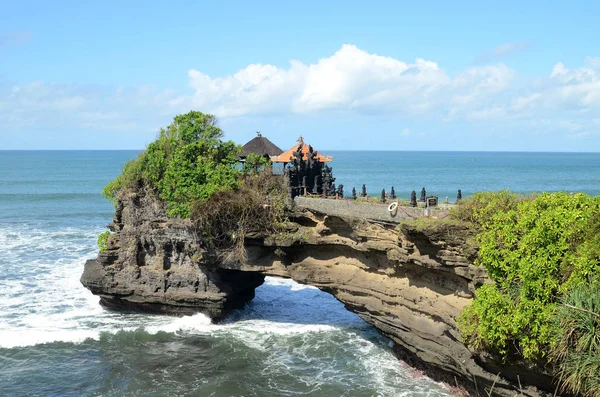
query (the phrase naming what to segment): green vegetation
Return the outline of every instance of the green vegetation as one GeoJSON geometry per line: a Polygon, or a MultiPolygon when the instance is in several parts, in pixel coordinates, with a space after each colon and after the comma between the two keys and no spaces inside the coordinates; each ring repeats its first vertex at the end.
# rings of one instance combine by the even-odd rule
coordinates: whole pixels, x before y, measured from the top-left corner
{"type": "Polygon", "coordinates": [[[110,231],[105,231],[98,236],[97,243],[100,252],[103,252],[107,250],[107,240],[111,233],[110,231]]]}
{"type": "Polygon", "coordinates": [[[254,153],[250,153],[246,158],[242,168],[242,173],[247,174],[258,173],[267,169],[271,167],[270,160],[262,156],[258,155],[254,153]]]}
{"type": "Polygon", "coordinates": [[[242,263],[246,261],[244,242],[248,232],[269,233],[278,231],[285,219],[285,207],[289,198],[289,189],[283,178],[277,175],[272,175],[269,168],[258,173],[245,174],[241,178],[237,189],[222,189],[207,200],[196,200],[192,205],[192,217],[203,239],[210,247],[226,248],[233,247],[232,251],[228,252],[228,260],[234,260],[242,263]]]}
{"type": "Polygon", "coordinates": [[[554,318],[554,327],[557,331],[556,338],[552,351],[553,357],[558,363],[558,374],[562,381],[563,388],[571,393],[597,397],[600,396],[600,283],[581,283],[562,298],[554,318]]]}
{"type": "Polygon", "coordinates": [[[471,223],[480,227],[490,222],[492,217],[499,212],[507,212],[511,210],[515,210],[519,201],[530,199],[514,193],[512,193],[507,190],[496,192],[477,192],[474,195],[460,201],[459,204],[452,208],[450,214],[451,218],[471,223]]]}
{"type": "MultiPolygon", "coordinates": [[[[235,248],[236,260],[245,260],[244,238],[247,233],[253,231],[271,231],[284,220],[284,209],[289,193],[282,176],[272,175],[270,160],[251,153],[240,168],[237,157],[242,148],[230,141],[225,142],[221,140],[223,133],[216,125],[216,117],[195,111],[185,114],[176,116],[170,126],[160,130],[159,136],[134,160],[126,164],[121,175],[103,189],[104,196],[115,203],[120,195],[129,192],[152,192],[165,203],[166,214],[171,217],[191,218],[198,230],[203,242],[207,248],[235,248]]],[[[105,248],[106,237],[101,237],[105,248]]]]}
{"type": "Polygon", "coordinates": [[[223,132],[216,126],[216,120],[214,116],[195,111],[176,116],[173,122],[165,129],[161,129],[158,138],[147,146],[146,150],[135,159],[126,164],[122,174],[104,188],[103,195],[114,202],[118,194],[127,189],[134,190],[143,186],[152,188],[167,205],[167,216],[186,218],[190,216],[190,204],[196,200],[206,200],[219,190],[237,188],[239,172],[237,166],[237,156],[240,152],[240,147],[231,141],[222,141],[223,132]]]}
{"type": "Polygon", "coordinates": [[[550,362],[558,368],[558,376],[570,390],[596,396],[600,395],[597,379],[585,375],[600,368],[599,342],[600,290],[596,287],[600,281],[600,197],[593,198],[584,194],[546,193],[533,197],[521,197],[505,191],[497,193],[481,193],[465,200],[452,212],[451,216],[472,222],[481,230],[476,239],[479,245],[477,264],[485,267],[494,284],[484,285],[477,290],[473,304],[464,310],[458,322],[466,342],[477,348],[496,354],[506,360],[520,357],[539,363],[550,362]],[[595,340],[593,349],[580,349],[581,340],[595,340]],[[583,290],[587,291],[587,298],[583,298],[583,290]],[[572,302],[565,307],[561,302],[572,302]]]}

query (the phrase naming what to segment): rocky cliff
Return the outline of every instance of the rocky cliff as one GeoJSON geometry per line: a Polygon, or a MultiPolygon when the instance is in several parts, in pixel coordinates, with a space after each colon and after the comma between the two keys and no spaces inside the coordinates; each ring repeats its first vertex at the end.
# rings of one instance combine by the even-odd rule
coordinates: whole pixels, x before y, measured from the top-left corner
{"type": "Polygon", "coordinates": [[[195,229],[189,220],[173,219],[166,217],[162,203],[151,195],[131,194],[121,198],[117,205],[116,213],[108,228],[115,233],[108,238],[106,251],[99,253],[97,259],[86,262],[81,281],[90,291],[101,298],[100,303],[107,308],[122,310],[140,310],[160,313],[187,314],[202,312],[215,319],[219,319],[234,309],[242,306],[254,297],[254,290],[264,282],[264,275],[260,273],[243,273],[222,268],[216,265],[218,261],[204,249],[195,229]]]}
{"type": "Polygon", "coordinates": [[[473,232],[467,225],[452,221],[415,219],[400,223],[372,221],[350,216],[334,216],[304,208],[295,208],[284,231],[268,235],[257,233],[246,236],[247,261],[243,263],[229,259],[225,252],[215,253],[204,246],[191,222],[166,218],[161,202],[149,195],[139,193],[120,198],[110,229],[115,232],[108,240],[108,250],[86,263],[81,282],[101,299],[101,304],[112,309],[141,310],[179,314],[201,311],[217,320],[253,298],[255,289],[267,275],[291,278],[301,283],[312,285],[332,294],[350,310],[378,329],[395,343],[395,350],[400,358],[453,386],[458,384],[474,395],[487,395],[491,388],[494,395],[512,396],[516,395],[535,396],[544,394],[540,389],[553,389],[550,377],[515,364],[505,365],[487,356],[472,352],[462,343],[455,319],[472,298],[476,287],[488,281],[484,270],[473,265],[476,250],[473,232]]]}

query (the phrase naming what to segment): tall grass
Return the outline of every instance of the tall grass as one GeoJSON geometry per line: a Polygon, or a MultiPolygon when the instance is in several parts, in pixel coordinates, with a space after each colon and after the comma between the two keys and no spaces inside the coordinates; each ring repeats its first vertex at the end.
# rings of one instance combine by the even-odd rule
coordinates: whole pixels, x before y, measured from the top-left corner
{"type": "Polygon", "coordinates": [[[555,328],[557,332],[557,338],[553,348],[552,355],[557,364],[557,371],[563,390],[588,397],[600,397],[600,282],[590,283],[581,283],[569,292],[561,301],[556,313],[555,322],[555,328]]]}

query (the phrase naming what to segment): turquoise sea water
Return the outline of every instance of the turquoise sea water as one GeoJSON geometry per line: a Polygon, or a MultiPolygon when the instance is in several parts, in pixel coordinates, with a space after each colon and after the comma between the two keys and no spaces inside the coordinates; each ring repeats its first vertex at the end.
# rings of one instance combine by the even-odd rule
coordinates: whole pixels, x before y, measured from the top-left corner
{"type": "Polygon", "coordinates": [[[600,153],[548,153],[502,152],[402,152],[398,151],[382,152],[371,151],[365,152],[332,151],[324,153],[335,156],[331,164],[336,182],[344,184],[346,195],[355,186],[358,193],[362,184],[366,184],[369,195],[379,195],[384,187],[388,192],[393,185],[398,196],[408,198],[413,189],[419,194],[422,187],[426,188],[427,192],[455,201],[458,189],[462,190],[463,196],[479,191],[486,191],[507,189],[521,193],[549,191],[581,191],[595,196],[600,194],[600,153]]]}
{"type": "MultiPolygon", "coordinates": [[[[136,151],[0,152],[0,396],[412,396],[449,396],[447,388],[419,375],[393,357],[387,340],[326,293],[285,280],[271,278],[257,290],[256,298],[246,308],[235,313],[223,324],[215,325],[202,315],[179,318],[107,312],[98,305],[98,300],[78,283],[86,259],[96,256],[96,239],[113,216],[113,206],[101,197],[99,190],[119,173],[123,163],[137,155],[136,151]]],[[[425,186],[428,192],[454,200],[458,187],[466,195],[478,190],[510,189],[521,192],[565,190],[600,195],[600,154],[363,152],[325,152],[334,156],[333,169],[337,182],[345,185],[346,194],[365,183],[371,195],[394,186],[399,197],[425,186]]]]}

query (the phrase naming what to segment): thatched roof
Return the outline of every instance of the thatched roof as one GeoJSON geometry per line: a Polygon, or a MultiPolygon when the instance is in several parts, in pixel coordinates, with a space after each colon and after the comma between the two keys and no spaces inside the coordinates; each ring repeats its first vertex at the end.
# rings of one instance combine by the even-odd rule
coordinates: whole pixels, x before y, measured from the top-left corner
{"type": "Polygon", "coordinates": [[[242,149],[242,153],[239,157],[243,158],[247,157],[251,153],[253,153],[262,156],[276,156],[282,153],[283,151],[269,140],[263,136],[259,133],[257,137],[254,138],[244,145],[242,149]]]}
{"type": "MultiPolygon", "coordinates": [[[[311,147],[304,142],[302,137],[298,138],[298,143],[286,151],[279,155],[271,158],[271,162],[282,163],[286,163],[291,162],[300,146],[302,149],[303,159],[306,160],[311,149],[311,147]]],[[[321,162],[331,162],[333,159],[333,157],[324,155],[315,151],[317,154],[317,159],[321,162]]]]}

